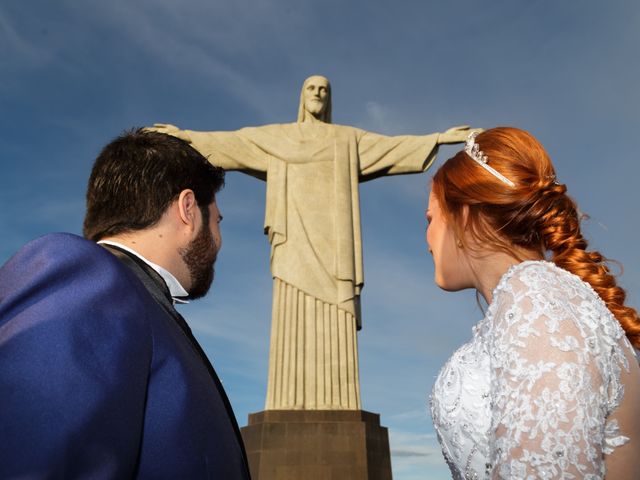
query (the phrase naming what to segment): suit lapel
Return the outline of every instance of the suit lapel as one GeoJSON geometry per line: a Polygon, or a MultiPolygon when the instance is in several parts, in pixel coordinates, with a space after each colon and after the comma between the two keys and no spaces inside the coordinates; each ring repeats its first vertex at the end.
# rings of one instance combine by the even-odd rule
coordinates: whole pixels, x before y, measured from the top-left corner
{"type": "Polygon", "coordinates": [[[174,306],[170,292],[165,282],[159,274],[137,256],[115,246],[107,244],[100,244],[117,258],[135,274],[144,285],[151,295],[175,321],[187,338],[207,369],[225,406],[227,413],[235,432],[243,454],[245,465],[248,472],[248,465],[244,445],[238,424],[229,400],[219,378],[205,353],[193,334],[190,328],[182,315],[178,313],[174,306]]]}

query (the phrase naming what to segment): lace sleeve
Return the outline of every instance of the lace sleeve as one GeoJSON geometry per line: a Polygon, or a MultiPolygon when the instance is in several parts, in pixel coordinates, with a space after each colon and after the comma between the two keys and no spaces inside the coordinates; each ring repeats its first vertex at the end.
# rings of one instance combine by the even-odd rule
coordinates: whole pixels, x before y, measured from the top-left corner
{"type": "MultiPolygon", "coordinates": [[[[573,284],[563,284],[561,277],[550,279],[530,273],[530,278],[512,277],[495,298],[496,307],[491,328],[491,360],[492,430],[496,439],[492,442],[491,460],[494,478],[514,479],[553,478],[595,479],[604,477],[605,420],[615,399],[610,398],[613,387],[607,371],[613,363],[597,353],[605,348],[596,334],[597,322],[593,315],[594,301],[578,294],[573,284]]],[[[616,393],[621,397],[621,388],[618,384],[616,393]]],[[[613,421],[607,429],[617,429],[613,421]]],[[[608,358],[612,351],[609,347],[608,358]]]]}

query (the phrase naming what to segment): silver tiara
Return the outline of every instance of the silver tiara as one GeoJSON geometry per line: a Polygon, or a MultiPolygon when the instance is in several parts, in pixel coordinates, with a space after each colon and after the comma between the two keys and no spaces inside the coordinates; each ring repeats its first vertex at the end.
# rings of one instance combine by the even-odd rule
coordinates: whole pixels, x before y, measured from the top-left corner
{"type": "Polygon", "coordinates": [[[488,157],[480,149],[479,145],[474,141],[479,132],[477,131],[472,131],[468,136],[464,149],[465,153],[473,160],[487,171],[503,182],[511,187],[515,187],[514,183],[489,165],[488,164],[488,157]]]}

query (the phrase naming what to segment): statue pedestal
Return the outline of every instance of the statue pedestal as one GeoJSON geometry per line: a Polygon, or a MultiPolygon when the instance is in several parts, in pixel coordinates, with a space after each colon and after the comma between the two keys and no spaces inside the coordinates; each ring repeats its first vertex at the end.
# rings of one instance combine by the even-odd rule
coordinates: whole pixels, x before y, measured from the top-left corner
{"type": "Polygon", "coordinates": [[[241,429],[253,480],[314,480],[337,479],[362,480],[392,480],[391,463],[387,428],[380,426],[379,415],[361,410],[267,410],[249,415],[249,424],[241,429]]]}

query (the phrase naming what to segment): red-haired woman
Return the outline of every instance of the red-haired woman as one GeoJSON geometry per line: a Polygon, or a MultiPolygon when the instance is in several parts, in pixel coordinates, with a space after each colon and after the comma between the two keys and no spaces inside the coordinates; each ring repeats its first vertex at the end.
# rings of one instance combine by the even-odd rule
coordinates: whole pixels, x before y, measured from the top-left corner
{"type": "Polygon", "coordinates": [[[633,347],[640,347],[640,320],[636,311],[624,304],[626,294],[617,284],[600,253],[589,250],[580,230],[580,215],[574,202],[566,193],[566,187],[557,181],[551,161],[542,146],[529,133],[513,128],[497,128],[471,135],[464,149],[445,163],[435,175],[429,200],[427,242],[435,264],[435,282],[447,291],[475,288],[489,303],[485,318],[474,327],[472,339],[455,352],[438,375],[431,397],[431,411],[443,452],[455,478],[494,478],[517,479],[552,478],[595,479],[640,479],[640,371],[633,347]]]}

